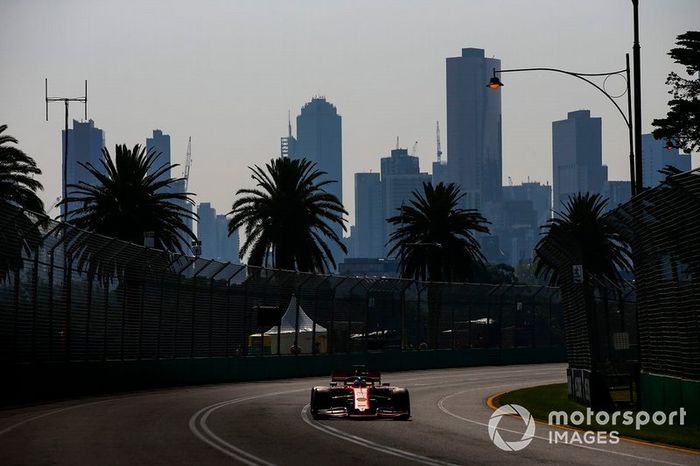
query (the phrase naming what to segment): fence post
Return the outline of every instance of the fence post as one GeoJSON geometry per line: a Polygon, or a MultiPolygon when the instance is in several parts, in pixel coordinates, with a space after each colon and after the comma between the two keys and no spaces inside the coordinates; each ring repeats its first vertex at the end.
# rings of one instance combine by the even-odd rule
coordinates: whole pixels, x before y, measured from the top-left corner
{"type": "MultiPolygon", "coordinates": [[[[225,357],[230,357],[229,345],[230,339],[230,316],[231,312],[230,307],[231,289],[231,280],[244,270],[246,270],[245,266],[238,264],[231,264],[240,267],[227,279],[226,292],[227,299],[226,308],[226,318],[225,357]]],[[[243,329],[244,339],[243,345],[241,347],[241,355],[246,355],[247,350],[246,325],[246,312],[245,307],[246,299],[244,295],[243,329]]]]}
{"type": "Polygon", "coordinates": [[[414,283],[412,280],[405,280],[408,284],[402,288],[400,298],[400,351],[405,350],[407,345],[406,336],[406,300],[405,298],[406,290],[411,287],[414,283]]]}
{"type": "Polygon", "coordinates": [[[72,305],[71,301],[72,275],[72,258],[64,249],[64,285],[66,309],[66,329],[65,331],[66,361],[70,362],[71,358],[72,334],[71,329],[72,305]]]}
{"type": "Polygon", "coordinates": [[[350,277],[343,277],[332,287],[331,298],[331,316],[329,328],[328,339],[328,353],[331,354],[334,352],[334,332],[335,310],[336,290],[341,284],[350,277]]]}
{"type": "Polygon", "coordinates": [[[32,275],[32,324],[31,361],[35,363],[36,355],[36,334],[37,318],[36,318],[38,299],[38,279],[39,257],[39,250],[42,246],[38,246],[34,251],[34,257],[32,275]]]}
{"type": "MultiPolygon", "coordinates": [[[[88,284],[87,309],[85,332],[85,360],[90,361],[90,325],[92,306],[92,298],[94,274],[92,264],[89,264],[87,272],[89,277],[88,284]]],[[[105,245],[94,253],[94,256],[98,256],[116,241],[116,238],[111,238],[105,245]]]]}
{"type": "MultiPolygon", "coordinates": [[[[310,273],[309,276],[297,286],[296,312],[295,334],[294,347],[299,348],[298,344],[299,328],[299,312],[300,306],[301,292],[303,285],[316,276],[310,273]]],[[[312,340],[312,351],[313,349],[313,342],[312,340]]],[[[278,351],[279,349],[279,342],[278,344],[278,351]]]]}
{"type": "MultiPolygon", "coordinates": [[[[205,269],[215,260],[211,259],[202,266],[199,270],[195,270],[191,278],[192,282],[192,286],[191,327],[191,339],[190,358],[194,358],[195,352],[195,337],[196,313],[197,285],[197,276],[205,269]]],[[[196,263],[197,257],[195,257],[195,265],[196,263]]]]}
{"type": "Polygon", "coordinates": [[[530,346],[534,348],[537,347],[536,334],[535,330],[536,326],[537,304],[536,298],[539,293],[545,288],[540,286],[538,290],[531,296],[532,306],[530,323],[531,333],[531,344],[530,346]]]}
{"type": "MultiPolygon", "coordinates": [[[[53,362],[53,311],[54,306],[53,299],[54,271],[54,254],[55,248],[64,240],[64,234],[59,241],[54,245],[53,245],[49,251],[49,263],[48,290],[49,310],[48,308],[49,318],[49,362],[53,362]]],[[[55,231],[64,226],[59,222],[58,226],[49,231],[42,239],[42,245],[48,237],[52,235],[55,231]]]]}
{"type": "MultiPolygon", "coordinates": [[[[312,354],[315,354],[319,353],[316,346],[316,324],[318,316],[318,297],[319,289],[330,277],[330,275],[326,275],[324,279],[316,285],[314,292],[314,309],[312,331],[312,354]]],[[[327,336],[328,339],[328,333],[327,336]]]]}
{"type": "Polygon", "coordinates": [[[208,333],[208,357],[211,358],[212,356],[211,345],[212,347],[212,315],[213,305],[214,283],[217,275],[223,271],[231,263],[225,262],[210,278],[209,304],[208,315],[209,320],[208,333]]]}

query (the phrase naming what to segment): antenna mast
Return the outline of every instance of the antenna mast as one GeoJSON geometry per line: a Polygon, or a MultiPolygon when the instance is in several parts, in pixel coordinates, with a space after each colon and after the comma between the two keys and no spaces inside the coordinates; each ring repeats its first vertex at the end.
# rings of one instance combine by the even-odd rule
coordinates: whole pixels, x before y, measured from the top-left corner
{"type": "Polygon", "coordinates": [[[437,146],[436,144],[437,149],[436,153],[438,162],[441,162],[442,153],[441,147],[440,134],[439,121],[436,121],[436,140],[437,146]]]}
{"type": "Polygon", "coordinates": [[[190,135],[188,142],[184,171],[183,175],[184,181],[184,191],[187,192],[191,165],[192,165],[191,150],[191,137],[190,135]]]}
{"type": "MultiPolygon", "coordinates": [[[[64,102],[65,108],[65,126],[63,148],[63,183],[62,198],[65,203],[67,196],[67,167],[68,145],[68,132],[69,106],[69,102],[80,102],[84,103],[84,114],[85,120],[87,120],[88,86],[88,81],[85,79],[85,92],[84,96],[71,98],[69,97],[48,97],[48,79],[45,78],[45,116],[47,123],[49,120],[49,102],[64,102]]],[[[64,213],[68,214],[68,204],[65,204],[64,213]]]]}

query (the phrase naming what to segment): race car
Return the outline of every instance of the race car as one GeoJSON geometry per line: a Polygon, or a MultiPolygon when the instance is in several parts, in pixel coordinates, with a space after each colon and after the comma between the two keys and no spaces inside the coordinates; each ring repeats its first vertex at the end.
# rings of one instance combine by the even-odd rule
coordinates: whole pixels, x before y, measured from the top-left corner
{"type": "Polygon", "coordinates": [[[355,417],[359,418],[378,417],[385,417],[400,420],[406,420],[410,418],[410,402],[408,389],[391,386],[387,383],[381,383],[381,374],[377,371],[368,371],[363,368],[355,368],[350,371],[336,371],[332,373],[330,385],[313,387],[311,392],[310,409],[311,414],[314,419],[320,419],[330,417],[355,417]]]}

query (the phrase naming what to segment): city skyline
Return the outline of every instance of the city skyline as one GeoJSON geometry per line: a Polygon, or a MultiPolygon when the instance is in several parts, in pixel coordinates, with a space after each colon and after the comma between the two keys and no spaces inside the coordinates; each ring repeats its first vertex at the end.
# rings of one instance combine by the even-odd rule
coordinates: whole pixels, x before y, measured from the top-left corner
{"type": "MultiPolygon", "coordinates": [[[[369,170],[399,135],[405,148],[417,140],[422,172],[435,160],[435,120],[445,127],[445,60],[462,48],[477,47],[500,59],[503,67],[552,66],[584,72],[620,69],[631,46],[631,7],[627,1],[564,5],[559,2],[501,2],[486,9],[486,3],[423,5],[413,2],[398,10],[390,3],[337,6],[316,2],[271,5],[205,3],[203,8],[176,2],[168,12],[159,3],[141,4],[63,2],[59,4],[29,1],[5,3],[0,21],[0,35],[14,40],[0,40],[0,50],[7,59],[0,74],[2,78],[0,118],[42,169],[43,197],[48,206],[60,192],[60,130],[63,125],[60,109],[51,109],[51,121],[45,123],[42,110],[43,78],[49,78],[49,94],[80,95],[84,78],[90,81],[89,118],[106,131],[106,145],[143,143],[154,127],[172,135],[172,161],[183,164],[188,135],[193,137],[193,166],[190,187],[199,200],[210,200],[222,213],[230,208],[236,189],[251,186],[246,166],[264,163],[279,153],[279,135],[286,132],[288,110],[296,114],[313,95],[326,95],[343,116],[343,198],[351,220],[354,216],[353,174],[369,170]],[[407,30],[434,29],[430,37],[394,37],[385,33],[388,20],[399,20],[407,30]],[[99,18],[102,27],[81,27],[85,18],[99,18]],[[497,16],[498,28],[481,18],[486,10],[497,16]]],[[[503,185],[509,176],[517,183],[530,179],[551,183],[551,122],[570,111],[585,108],[603,119],[603,162],[610,168],[610,179],[628,179],[626,128],[612,106],[592,89],[566,77],[534,74],[508,75],[502,93],[503,136],[503,185]]],[[[644,3],[640,6],[642,58],[643,132],[649,132],[651,120],[665,115],[668,96],[664,80],[669,71],[678,69],[666,55],[677,35],[695,27],[692,18],[700,15],[700,4],[679,0],[672,9],[664,3],[644,3]]],[[[608,88],[615,93],[620,83],[611,78],[608,88]]],[[[71,119],[79,117],[82,109],[71,107],[71,119]]]]}

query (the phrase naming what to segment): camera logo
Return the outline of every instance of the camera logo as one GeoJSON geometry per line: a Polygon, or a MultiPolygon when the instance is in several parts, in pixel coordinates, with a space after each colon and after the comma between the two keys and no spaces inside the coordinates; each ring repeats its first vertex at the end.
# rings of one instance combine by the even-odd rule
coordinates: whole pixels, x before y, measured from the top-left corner
{"type": "Polygon", "coordinates": [[[527,409],[517,404],[508,404],[500,407],[492,414],[488,424],[488,433],[493,443],[500,449],[506,451],[519,451],[527,447],[533,439],[535,432],[535,420],[527,409]],[[508,442],[503,439],[497,429],[502,417],[506,415],[516,415],[520,417],[526,425],[526,429],[522,436],[521,440],[508,442]]]}

